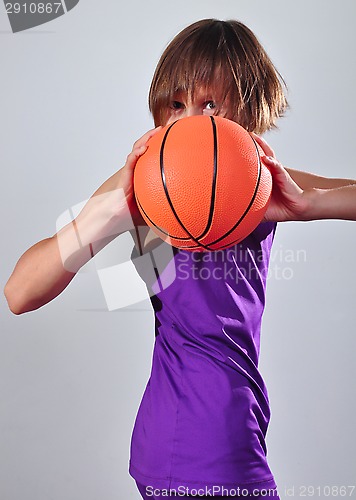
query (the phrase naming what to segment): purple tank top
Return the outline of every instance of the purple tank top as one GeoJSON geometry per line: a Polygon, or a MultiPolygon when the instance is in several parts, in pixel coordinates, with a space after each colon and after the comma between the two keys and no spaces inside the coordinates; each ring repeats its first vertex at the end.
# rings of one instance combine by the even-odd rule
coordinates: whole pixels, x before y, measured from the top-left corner
{"type": "Polygon", "coordinates": [[[137,414],[132,437],[129,471],[133,478],[142,484],[161,489],[184,487],[205,488],[214,485],[227,488],[266,489],[277,488],[267,462],[265,438],[270,417],[268,393],[258,367],[260,344],[260,329],[265,300],[266,279],[271,247],[276,227],[276,223],[261,223],[255,231],[238,245],[221,251],[198,253],[177,250],[173,259],[166,268],[175,265],[176,278],[169,287],[156,293],[151,299],[155,313],[155,339],[151,373],[137,414]]]}

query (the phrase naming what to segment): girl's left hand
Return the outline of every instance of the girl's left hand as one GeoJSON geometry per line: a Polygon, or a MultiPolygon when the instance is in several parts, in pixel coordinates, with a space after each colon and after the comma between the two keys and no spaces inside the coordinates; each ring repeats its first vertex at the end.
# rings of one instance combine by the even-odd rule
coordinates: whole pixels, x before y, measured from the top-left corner
{"type": "Polygon", "coordinates": [[[263,220],[266,221],[273,221],[278,222],[296,220],[303,220],[307,209],[307,198],[304,196],[305,192],[295,182],[284,167],[276,160],[274,152],[265,140],[253,133],[250,134],[253,138],[263,150],[266,156],[261,156],[261,160],[269,169],[272,175],[273,184],[272,189],[272,194],[270,202],[263,220]]]}

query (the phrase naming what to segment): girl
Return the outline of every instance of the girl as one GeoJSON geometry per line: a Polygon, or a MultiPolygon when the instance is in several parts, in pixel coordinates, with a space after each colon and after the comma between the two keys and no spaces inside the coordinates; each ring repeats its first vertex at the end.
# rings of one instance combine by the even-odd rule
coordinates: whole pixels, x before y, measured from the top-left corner
{"type": "MultiPolygon", "coordinates": [[[[168,267],[174,266],[176,278],[166,290],[157,290],[152,300],[156,321],[156,335],[151,374],[138,411],[131,443],[130,473],[135,479],[143,498],[156,498],[175,495],[230,498],[249,495],[256,497],[278,498],[277,487],[266,459],[267,452],[265,440],[270,416],[268,393],[258,367],[261,321],[265,300],[265,290],[269,256],[277,222],[327,218],[356,219],[356,186],[353,180],[324,178],[300,171],[286,169],[275,160],[273,151],[258,135],[272,128],[287,107],[282,79],[253,33],[240,22],[208,19],[194,23],[177,35],[163,53],[153,78],[149,96],[150,109],[157,127],[143,135],[134,145],[124,167],[107,180],[92,196],[78,217],[53,236],[33,245],[19,260],[5,288],[5,294],[10,308],[16,315],[39,308],[63,291],[81,267],[104,246],[119,234],[143,223],[134,200],[132,177],[136,162],[149,146],[149,140],[160,127],[187,116],[199,114],[220,115],[237,122],[254,135],[266,154],[263,160],[273,174],[273,194],[264,221],[240,244],[223,251],[199,254],[176,250],[168,267]]],[[[145,269],[140,271],[145,279],[145,269]]]]}

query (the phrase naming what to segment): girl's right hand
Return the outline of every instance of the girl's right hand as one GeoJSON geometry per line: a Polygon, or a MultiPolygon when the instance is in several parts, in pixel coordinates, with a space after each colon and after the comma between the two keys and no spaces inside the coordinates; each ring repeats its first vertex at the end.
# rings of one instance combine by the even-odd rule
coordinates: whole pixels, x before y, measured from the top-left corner
{"type": "Polygon", "coordinates": [[[119,170],[119,184],[124,190],[127,206],[133,221],[135,225],[144,225],[145,223],[140,213],[135,200],[133,181],[133,177],[134,169],[138,160],[146,151],[148,147],[148,140],[154,135],[163,127],[159,126],[146,132],[145,134],[134,143],[131,153],[127,157],[125,165],[119,170]]]}

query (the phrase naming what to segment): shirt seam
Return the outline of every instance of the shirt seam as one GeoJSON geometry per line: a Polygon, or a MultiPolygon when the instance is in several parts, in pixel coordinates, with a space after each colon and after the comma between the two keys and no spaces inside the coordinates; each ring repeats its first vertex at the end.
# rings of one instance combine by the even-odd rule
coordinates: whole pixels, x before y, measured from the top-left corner
{"type": "Polygon", "coordinates": [[[151,479],[172,481],[176,481],[176,482],[180,481],[183,483],[195,484],[199,484],[203,483],[207,485],[215,485],[218,483],[233,485],[248,485],[265,483],[269,482],[273,482],[275,481],[273,476],[269,476],[269,479],[264,479],[256,481],[245,482],[241,483],[242,482],[236,482],[216,481],[212,483],[204,481],[190,481],[172,476],[153,476],[142,473],[137,467],[130,463],[131,467],[136,470],[139,474],[143,476],[151,479]]]}

